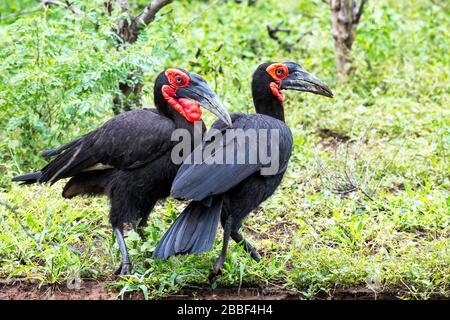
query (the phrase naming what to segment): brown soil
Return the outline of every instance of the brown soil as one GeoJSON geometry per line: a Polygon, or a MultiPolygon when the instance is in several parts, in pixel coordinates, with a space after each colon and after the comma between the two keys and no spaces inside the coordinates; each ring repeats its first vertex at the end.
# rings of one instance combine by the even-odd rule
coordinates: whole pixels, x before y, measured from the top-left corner
{"type": "Polygon", "coordinates": [[[350,137],[349,137],[338,132],[336,132],[326,128],[322,128],[317,131],[317,133],[320,139],[319,143],[323,148],[334,152],[338,149],[339,145],[340,145],[344,144],[350,140],[350,137]]]}
{"type": "Polygon", "coordinates": [[[214,289],[205,287],[191,286],[182,289],[179,294],[168,297],[171,300],[189,299],[210,300],[292,300],[299,299],[299,294],[295,294],[294,292],[273,287],[271,288],[249,287],[241,288],[232,287],[228,288],[218,288],[214,289]]]}
{"type": "Polygon", "coordinates": [[[0,300],[107,300],[116,299],[118,293],[111,292],[103,283],[94,281],[83,281],[79,288],[80,289],[70,289],[66,286],[63,285],[55,286],[40,285],[25,281],[16,280],[14,281],[0,282],[0,300]]]}
{"type": "MultiPolygon", "coordinates": [[[[104,283],[90,280],[85,280],[80,284],[78,289],[70,289],[64,285],[58,285],[52,286],[44,285],[40,286],[37,284],[26,281],[15,280],[13,281],[0,281],[0,300],[102,300],[108,300],[117,299],[119,291],[108,288],[104,283]]],[[[292,292],[286,290],[274,288],[221,288],[213,289],[205,287],[195,286],[190,286],[182,289],[178,294],[167,297],[170,300],[196,299],[221,300],[246,300],[255,299],[262,300],[266,299],[275,300],[282,300],[297,299],[300,297],[292,292]]],[[[142,293],[136,292],[127,295],[125,299],[144,299],[142,293]]]]}
{"type": "MultiPolygon", "coordinates": [[[[117,299],[118,291],[108,288],[104,283],[91,280],[86,280],[82,282],[78,289],[70,289],[64,285],[53,286],[39,285],[28,281],[16,280],[6,281],[0,280],[0,300],[112,300],[117,299]]],[[[302,294],[280,288],[273,287],[265,288],[260,287],[226,288],[218,288],[214,289],[206,287],[194,286],[189,286],[182,289],[178,294],[172,295],[166,298],[170,300],[186,300],[190,299],[209,300],[293,300],[302,299],[302,294]]],[[[400,290],[396,292],[380,293],[376,293],[364,286],[359,286],[343,289],[337,289],[329,294],[319,294],[315,299],[326,300],[390,300],[397,299],[405,293],[400,290]]],[[[144,298],[142,293],[134,292],[126,296],[126,299],[131,299],[135,300],[144,298]]],[[[431,299],[449,299],[442,296],[436,296],[431,299]]]]}

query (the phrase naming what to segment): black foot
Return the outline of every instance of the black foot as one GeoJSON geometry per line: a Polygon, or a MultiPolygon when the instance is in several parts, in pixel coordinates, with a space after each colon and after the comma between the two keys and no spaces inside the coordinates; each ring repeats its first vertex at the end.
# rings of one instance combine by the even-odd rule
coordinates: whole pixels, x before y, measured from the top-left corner
{"type": "Polygon", "coordinates": [[[213,282],[216,278],[218,276],[222,275],[223,271],[222,273],[222,268],[216,269],[217,268],[212,268],[210,272],[208,278],[210,282],[213,282]]]}
{"type": "Polygon", "coordinates": [[[251,257],[257,262],[260,262],[261,261],[261,257],[259,253],[254,249],[253,249],[251,253],[251,257]]]}
{"type": "Polygon", "coordinates": [[[219,257],[216,261],[213,268],[210,272],[209,276],[209,280],[212,282],[217,276],[222,275],[222,269],[224,265],[225,259],[220,256],[219,257]]]}
{"type": "Polygon", "coordinates": [[[115,273],[117,275],[130,275],[131,273],[132,268],[131,263],[123,263],[122,262],[121,267],[119,267],[115,273]]]}
{"type": "Polygon", "coordinates": [[[137,232],[140,237],[144,243],[145,241],[146,243],[147,238],[144,233],[143,229],[139,228],[138,228],[137,232]]]}

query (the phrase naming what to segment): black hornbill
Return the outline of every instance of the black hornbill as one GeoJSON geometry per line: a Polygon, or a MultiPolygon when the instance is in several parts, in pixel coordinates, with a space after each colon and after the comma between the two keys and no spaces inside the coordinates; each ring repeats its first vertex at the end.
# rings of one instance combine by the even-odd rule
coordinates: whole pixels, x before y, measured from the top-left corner
{"type": "MultiPolygon", "coordinates": [[[[180,164],[175,164],[171,159],[171,151],[176,142],[170,140],[174,129],[186,129],[193,136],[195,127],[193,122],[201,120],[201,106],[211,111],[226,123],[231,124],[230,116],[224,106],[202,77],[182,69],[172,68],[160,73],[154,85],[154,102],[157,109],[145,109],[128,111],[114,117],[97,129],[74,140],[56,149],[43,152],[44,157],[57,156],[40,171],[16,177],[12,181],[21,181],[26,184],[50,182],[52,184],[61,179],[71,177],[63,189],[62,197],[69,198],[82,194],[95,195],[107,195],[110,199],[110,207],[109,218],[120,248],[122,263],[118,273],[128,275],[131,271],[131,264],[123,236],[124,223],[135,223],[140,219],[139,227],[145,226],[149,214],[158,200],[169,196],[172,182],[175,177],[180,164]]],[[[201,129],[206,130],[203,123],[201,129]]]]}
{"type": "MultiPolygon", "coordinates": [[[[292,133],[284,121],[284,95],[281,90],[288,89],[310,92],[329,97],[334,96],[329,88],[315,77],[308,73],[299,65],[293,62],[282,63],[262,63],[253,74],[252,91],[256,114],[231,113],[233,128],[227,129],[226,124],[219,120],[214,123],[210,130],[216,129],[222,134],[218,141],[220,150],[224,155],[231,141],[237,142],[235,133],[240,129],[257,131],[257,139],[256,144],[272,150],[273,139],[269,138],[265,140],[260,133],[265,129],[270,132],[278,131],[279,135],[278,143],[274,146],[278,151],[278,158],[270,161],[278,161],[278,169],[268,176],[262,173],[265,164],[259,156],[254,163],[250,163],[250,149],[247,144],[244,149],[236,147],[237,143],[231,148],[234,162],[216,163],[207,162],[208,158],[192,163],[192,156],[188,157],[180,168],[172,185],[171,194],[176,198],[193,200],[172,225],[160,241],[152,255],[158,259],[165,259],[175,254],[196,253],[208,250],[212,247],[216,233],[219,217],[224,230],[223,245],[221,253],[215,263],[211,276],[217,275],[225,261],[229,237],[238,243],[242,242],[246,251],[250,253],[252,258],[259,262],[260,256],[257,251],[241,234],[239,230],[245,217],[260,204],[272,195],[281,181],[288,164],[292,147],[292,133]],[[246,163],[242,164],[235,162],[239,152],[245,154],[246,163]]],[[[216,138],[205,139],[202,146],[204,151],[216,138]]],[[[222,154],[216,148],[215,154],[222,154]]]]}

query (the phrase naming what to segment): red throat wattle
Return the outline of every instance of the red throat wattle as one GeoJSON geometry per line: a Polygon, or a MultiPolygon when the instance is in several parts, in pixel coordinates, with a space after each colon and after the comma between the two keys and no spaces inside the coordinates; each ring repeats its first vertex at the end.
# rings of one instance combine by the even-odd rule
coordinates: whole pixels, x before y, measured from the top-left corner
{"type": "Polygon", "coordinates": [[[176,95],[176,91],[172,87],[168,85],[164,85],[162,88],[162,93],[165,100],[178,112],[190,122],[194,123],[193,122],[201,120],[202,112],[201,107],[200,109],[200,104],[196,102],[189,99],[183,98],[178,98],[176,95]]]}
{"type": "Polygon", "coordinates": [[[285,98],[284,93],[281,91],[280,84],[275,82],[271,82],[270,85],[269,84],[272,94],[283,104],[285,100],[285,98]]]}

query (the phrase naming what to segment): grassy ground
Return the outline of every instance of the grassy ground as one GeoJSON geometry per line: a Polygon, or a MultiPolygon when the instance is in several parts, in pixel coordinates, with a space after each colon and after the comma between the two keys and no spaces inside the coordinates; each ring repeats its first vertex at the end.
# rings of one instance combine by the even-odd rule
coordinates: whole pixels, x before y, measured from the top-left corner
{"type": "MultiPolygon", "coordinates": [[[[122,295],[130,291],[140,291],[147,298],[162,298],[190,285],[213,287],[265,285],[288,289],[304,298],[315,298],[318,294],[332,296],[336,288],[364,287],[376,293],[394,292],[400,297],[421,299],[437,296],[450,297],[450,180],[449,149],[450,139],[449,44],[449,10],[420,0],[412,7],[409,1],[384,0],[370,3],[362,22],[354,48],[356,74],[345,83],[337,84],[333,60],[333,43],[329,28],[328,9],[319,1],[294,1],[271,3],[261,0],[256,7],[239,6],[230,1],[208,9],[202,18],[196,19],[178,41],[186,46],[184,53],[169,53],[171,63],[204,73],[233,111],[251,111],[249,83],[252,71],[260,61],[295,60],[330,85],[335,94],[334,100],[288,91],[286,108],[287,120],[294,134],[295,146],[289,169],[282,184],[275,194],[251,215],[244,225],[244,233],[258,248],[264,259],[257,264],[235,244],[231,244],[223,275],[210,284],[206,276],[221,248],[219,239],[211,252],[193,256],[175,257],[163,263],[150,260],[150,254],[159,238],[185,205],[171,199],[157,206],[150,218],[144,242],[133,230],[128,233],[127,239],[135,272],[132,276],[119,279],[109,277],[119,264],[118,246],[112,241],[107,219],[108,205],[106,199],[79,198],[65,201],[59,197],[63,185],[22,187],[6,184],[0,200],[17,209],[0,206],[0,278],[33,280],[45,284],[71,284],[81,278],[104,280],[122,295]],[[293,30],[280,44],[267,37],[264,25],[282,23],[293,30]],[[312,30],[298,42],[299,34],[312,30]],[[199,47],[204,48],[199,56],[195,57],[199,47]]],[[[168,16],[182,25],[209,7],[204,1],[174,5],[175,12],[168,16]]],[[[27,170],[11,151],[11,160],[4,164],[3,171],[7,177],[27,170]]]]}

